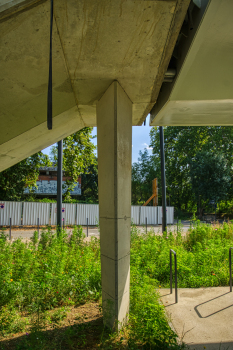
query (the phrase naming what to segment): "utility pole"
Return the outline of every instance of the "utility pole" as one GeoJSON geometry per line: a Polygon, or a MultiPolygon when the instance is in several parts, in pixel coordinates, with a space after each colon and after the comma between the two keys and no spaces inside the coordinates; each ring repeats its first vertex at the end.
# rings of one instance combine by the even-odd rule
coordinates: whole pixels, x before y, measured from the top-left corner
{"type": "Polygon", "coordinates": [[[162,215],[163,213],[162,220],[162,232],[166,231],[167,229],[167,225],[166,206],[166,187],[165,168],[165,164],[164,145],[164,136],[163,127],[161,126],[159,127],[160,135],[160,148],[161,166],[161,175],[162,193],[162,215]]]}
{"type": "Polygon", "coordinates": [[[201,195],[199,195],[199,220],[201,220],[201,195]]]}
{"type": "Polygon", "coordinates": [[[58,233],[62,228],[62,176],[62,166],[63,148],[63,140],[62,140],[58,142],[58,158],[57,177],[57,223],[58,233]]]}

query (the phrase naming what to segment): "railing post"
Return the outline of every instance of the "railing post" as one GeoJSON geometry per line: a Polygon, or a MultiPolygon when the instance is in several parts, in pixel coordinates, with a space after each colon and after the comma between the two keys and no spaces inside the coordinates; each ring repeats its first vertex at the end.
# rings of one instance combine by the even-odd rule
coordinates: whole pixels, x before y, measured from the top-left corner
{"type": "Polygon", "coordinates": [[[87,238],[88,236],[88,217],[87,219],[87,238]]]}
{"type": "Polygon", "coordinates": [[[231,251],[233,248],[233,247],[230,247],[229,250],[229,265],[230,279],[230,292],[232,292],[232,271],[231,256],[231,251]]]}
{"type": "Polygon", "coordinates": [[[147,217],[145,218],[146,220],[146,235],[147,233],[147,217]]]}
{"type": "Polygon", "coordinates": [[[37,222],[38,228],[38,239],[39,237],[39,217],[38,220],[38,224],[37,222]]]}
{"type": "Polygon", "coordinates": [[[177,257],[175,252],[174,256],[175,268],[175,303],[178,303],[178,298],[177,283],[177,257]]]}
{"type": "Polygon", "coordinates": [[[10,217],[9,222],[10,229],[9,232],[9,238],[11,241],[11,219],[10,217]]]}
{"type": "Polygon", "coordinates": [[[63,231],[65,228],[65,218],[63,218],[63,231]]]}
{"type": "Polygon", "coordinates": [[[170,249],[170,292],[172,295],[172,252],[174,255],[175,273],[175,303],[178,303],[178,296],[177,279],[177,259],[176,252],[174,250],[170,249]]]}
{"type": "Polygon", "coordinates": [[[172,252],[170,249],[170,294],[172,294],[172,252]]]}

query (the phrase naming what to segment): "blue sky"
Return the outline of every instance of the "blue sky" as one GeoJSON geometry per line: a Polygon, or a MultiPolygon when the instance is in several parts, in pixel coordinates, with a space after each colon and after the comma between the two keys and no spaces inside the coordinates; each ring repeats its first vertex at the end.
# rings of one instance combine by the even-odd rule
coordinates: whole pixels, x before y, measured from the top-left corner
{"type": "MultiPolygon", "coordinates": [[[[137,162],[138,160],[139,152],[140,150],[144,150],[146,147],[151,155],[152,151],[149,147],[150,141],[149,133],[151,128],[149,125],[149,116],[148,114],[146,122],[146,126],[142,125],[143,126],[133,126],[132,131],[132,163],[137,162]]],[[[41,151],[44,153],[49,155],[51,146],[41,151]]],[[[93,130],[93,136],[97,134],[96,126],[93,130]]],[[[96,137],[93,141],[96,146],[97,143],[97,139],[96,137]]]]}

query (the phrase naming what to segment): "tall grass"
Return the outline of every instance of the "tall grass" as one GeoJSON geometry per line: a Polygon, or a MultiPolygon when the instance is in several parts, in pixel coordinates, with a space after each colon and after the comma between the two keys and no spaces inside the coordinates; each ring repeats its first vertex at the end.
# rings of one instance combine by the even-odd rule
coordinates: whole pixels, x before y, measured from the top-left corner
{"type": "MultiPolygon", "coordinates": [[[[41,332],[47,328],[45,320],[48,315],[49,310],[54,310],[54,316],[50,317],[50,324],[57,324],[66,317],[66,308],[73,307],[92,301],[100,301],[101,295],[100,248],[98,239],[94,238],[88,243],[83,240],[84,235],[81,227],[75,227],[73,233],[69,235],[64,231],[58,236],[49,229],[43,231],[39,240],[36,231],[30,243],[24,243],[19,239],[11,243],[6,238],[3,232],[0,237],[0,332],[2,339],[13,333],[22,332],[32,332],[36,329],[42,345],[33,345],[33,349],[57,349],[56,341],[48,342],[41,332]]],[[[161,236],[155,235],[152,231],[147,234],[140,234],[134,225],[131,230],[131,275],[130,312],[128,326],[123,329],[124,336],[120,342],[116,342],[118,335],[114,333],[98,340],[103,349],[117,348],[132,349],[179,349],[176,340],[176,334],[170,329],[164,312],[164,308],[159,301],[159,287],[169,287],[169,250],[173,249],[177,252],[178,274],[178,287],[203,287],[227,285],[229,281],[228,254],[229,247],[233,245],[233,225],[228,222],[214,227],[200,224],[198,220],[185,237],[179,232],[175,234],[171,232],[165,233],[161,236]]],[[[77,349],[77,334],[72,335],[70,327],[70,341],[72,346],[66,348],[77,349]]],[[[27,340],[23,340],[17,349],[31,349],[27,340]]]]}

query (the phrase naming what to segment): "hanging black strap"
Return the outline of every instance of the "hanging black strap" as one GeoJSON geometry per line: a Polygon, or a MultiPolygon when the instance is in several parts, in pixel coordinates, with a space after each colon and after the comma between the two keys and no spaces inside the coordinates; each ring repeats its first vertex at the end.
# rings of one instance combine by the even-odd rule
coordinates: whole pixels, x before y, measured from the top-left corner
{"type": "Polygon", "coordinates": [[[47,126],[50,131],[52,128],[52,38],[53,20],[53,0],[51,0],[51,8],[50,27],[50,47],[49,66],[49,74],[48,87],[47,106],[47,126]]]}

